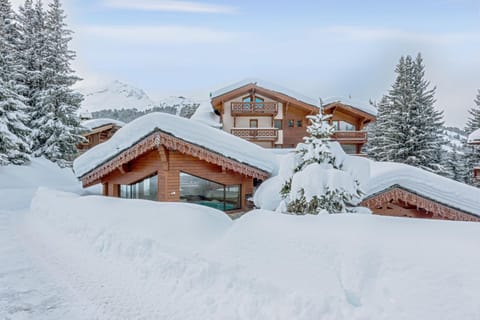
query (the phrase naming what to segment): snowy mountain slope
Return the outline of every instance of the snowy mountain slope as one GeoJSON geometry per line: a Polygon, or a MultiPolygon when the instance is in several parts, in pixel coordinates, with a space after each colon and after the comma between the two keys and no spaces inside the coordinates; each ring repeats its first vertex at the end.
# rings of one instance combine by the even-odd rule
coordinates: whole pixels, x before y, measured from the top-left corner
{"type": "Polygon", "coordinates": [[[116,80],[109,83],[95,87],[85,88],[79,88],[79,91],[85,96],[81,106],[81,112],[93,112],[105,109],[111,109],[134,108],[141,110],[151,107],[156,103],[142,90],[128,84],[116,80]]]}
{"type": "MultiPolygon", "coordinates": [[[[155,111],[162,111],[172,114],[189,117],[195,110],[189,110],[193,107],[198,106],[199,102],[193,99],[181,96],[171,96],[156,101],[150,98],[147,93],[143,90],[117,80],[94,87],[79,87],[78,89],[84,96],[84,100],[81,107],[80,112],[83,113],[87,112],[92,113],[100,113],[100,117],[109,117],[109,114],[102,114],[112,109],[114,112],[121,113],[122,109],[127,109],[126,112],[134,112],[133,109],[137,109],[138,113],[146,112],[150,110],[155,111]]],[[[120,121],[125,119],[116,119],[120,121]]]]}

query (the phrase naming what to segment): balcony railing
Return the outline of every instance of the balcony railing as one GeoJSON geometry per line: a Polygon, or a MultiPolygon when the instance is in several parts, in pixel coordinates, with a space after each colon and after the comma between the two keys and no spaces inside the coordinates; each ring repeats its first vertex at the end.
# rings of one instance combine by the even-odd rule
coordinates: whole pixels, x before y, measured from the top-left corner
{"type": "Polygon", "coordinates": [[[232,134],[238,137],[249,140],[254,140],[275,141],[277,138],[277,133],[278,129],[274,128],[234,128],[236,129],[231,129],[231,134],[232,134]]]}
{"type": "Polygon", "coordinates": [[[259,115],[272,116],[278,114],[278,104],[275,102],[231,102],[231,112],[232,116],[243,116],[241,115],[248,116],[259,115]]]}
{"type": "Polygon", "coordinates": [[[336,131],[331,138],[340,142],[363,143],[367,142],[367,132],[363,131],[336,131]]]}

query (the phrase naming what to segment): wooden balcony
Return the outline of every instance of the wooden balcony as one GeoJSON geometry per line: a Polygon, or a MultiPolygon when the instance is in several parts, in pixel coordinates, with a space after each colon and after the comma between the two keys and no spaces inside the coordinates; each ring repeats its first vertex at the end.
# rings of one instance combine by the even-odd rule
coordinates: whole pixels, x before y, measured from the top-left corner
{"type": "Polygon", "coordinates": [[[249,140],[273,141],[277,140],[278,130],[275,128],[236,128],[231,130],[231,134],[244,139],[249,140]]]}
{"type": "Polygon", "coordinates": [[[367,142],[367,132],[363,131],[337,131],[333,134],[332,139],[342,143],[362,144],[367,142]]]}
{"type": "Polygon", "coordinates": [[[231,102],[231,115],[234,116],[275,116],[278,112],[278,104],[275,102],[231,102]]]}

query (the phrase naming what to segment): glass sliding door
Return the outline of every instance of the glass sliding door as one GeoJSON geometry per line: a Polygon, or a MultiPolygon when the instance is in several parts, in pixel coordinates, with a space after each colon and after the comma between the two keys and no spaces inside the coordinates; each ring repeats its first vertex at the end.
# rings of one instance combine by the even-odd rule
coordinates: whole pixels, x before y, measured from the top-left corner
{"type": "Polygon", "coordinates": [[[133,184],[127,185],[120,185],[120,197],[123,198],[136,199],[157,200],[158,186],[158,176],[155,174],[133,184]]]}

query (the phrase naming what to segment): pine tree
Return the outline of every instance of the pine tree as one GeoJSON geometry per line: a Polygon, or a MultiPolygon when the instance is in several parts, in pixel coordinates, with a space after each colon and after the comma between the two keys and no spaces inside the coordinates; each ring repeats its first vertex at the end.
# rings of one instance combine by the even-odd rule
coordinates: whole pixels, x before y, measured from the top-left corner
{"type": "Polygon", "coordinates": [[[447,171],[447,176],[452,179],[466,184],[469,179],[469,171],[466,165],[465,159],[466,155],[459,153],[458,149],[454,144],[452,151],[445,153],[445,158],[444,160],[445,164],[445,168],[447,171]]]}
{"type": "Polygon", "coordinates": [[[62,166],[67,166],[77,152],[76,145],[83,140],[80,134],[80,125],[79,120],[75,113],[79,109],[82,98],[80,94],[73,91],[71,87],[80,79],[75,75],[70,65],[75,56],[74,52],[70,51],[68,47],[72,32],[68,30],[65,21],[66,17],[59,0],[54,0],[50,5],[45,18],[42,22],[43,11],[41,1],[37,2],[34,12],[41,41],[36,42],[41,51],[37,82],[33,86],[31,97],[33,111],[31,124],[34,129],[33,139],[35,156],[44,156],[62,166]]]}
{"type": "Polygon", "coordinates": [[[300,214],[339,213],[351,211],[352,206],[361,195],[358,183],[348,172],[341,170],[336,158],[336,151],[342,150],[338,143],[330,141],[330,137],[334,132],[334,127],[327,122],[329,116],[317,115],[307,117],[311,123],[307,130],[309,136],[304,138],[305,143],[297,145],[295,164],[291,177],[285,182],[281,191],[283,201],[277,210],[285,213],[300,214]],[[337,148],[332,149],[334,143],[337,148]]]}
{"type": "Polygon", "coordinates": [[[391,161],[404,163],[441,174],[446,174],[445,169],[441,166],[442,120],[443,114],[434,108],[435,98],[434,100],[435,88],[429,89],[430,83],[424,79],[425,68],[420,53],[415,60],[411,56],[401,57],[395,70],[397,77],[388,94],[384,96],[378,106],[379,112],[376,125],[372,129],[371,134],[374,140],[370,144],[367,152],[377,160],[384,161],[391,161]]]}
{"type": "Polygon", "coordinates": [[[465,129],[466,133],[469,134],[476,130],[480,128],[480,90],[478,90],[476,98],[474,100],[476,106],[472,108],[469,110],[470,116],[470,117],[467,122],[465,129]]]}
{"type": "Polygon", "coordinates": [[[13,12],[10,4],[8,0],[0,0],[0,165],[5,165],[10,163],[17,164],[23,164],[28,162],[29,145],[26,140],[29,131],[25,124],[27,120],[25,112],[25,106],[23,97],[19,93],[22,88],[20,82],[22,78],[22,67],[18,63],[18,53],[17,40],[19,35],[13,12]]]}

